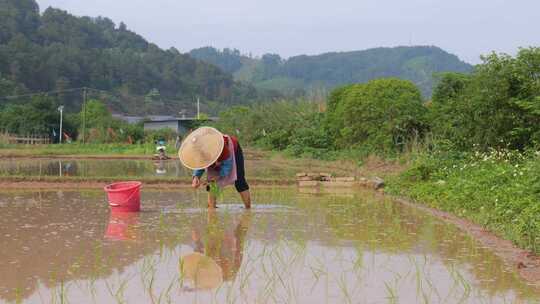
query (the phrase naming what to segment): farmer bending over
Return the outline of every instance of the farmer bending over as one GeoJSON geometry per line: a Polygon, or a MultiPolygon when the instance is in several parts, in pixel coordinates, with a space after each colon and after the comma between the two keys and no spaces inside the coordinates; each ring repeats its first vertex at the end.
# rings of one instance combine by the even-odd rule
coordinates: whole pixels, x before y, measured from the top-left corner
{"type": "Polygon", "coordinates": [[[179,157],[184,166],[193,170],[192,185],[196,189],[205,184],[208,192],[208,208],[216,208],[216,196],[210,191],[211,187],[217,187],[222,188],[226,186],[234,184],[236,189],[239,193],[246,209],[251,208],[251,201],[249,187],[245,179],[244,160],[243,153],[237,139],[234,137],[222,134],[216,129],[209,127],[201,127],[190,134],[185,138],[179,150],[179,157]],[[207,176],[207,182],[201,182],[201,178],[206,170],[207,176]]]}

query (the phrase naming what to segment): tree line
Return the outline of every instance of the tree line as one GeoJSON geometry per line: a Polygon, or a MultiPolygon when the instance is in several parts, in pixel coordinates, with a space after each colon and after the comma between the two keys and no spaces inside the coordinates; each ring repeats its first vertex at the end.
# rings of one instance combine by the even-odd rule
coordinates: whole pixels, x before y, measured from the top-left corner
{"type": "MultiPolygon", "coordinates": [[[[124,22],[117,25],[108,18],[76,17],[63,10],[48,8],[41,14],[35,0],[0,0],[0,96],[15,95],[27,92],[40,92],[82,87],[88,87],[115,92],[123,96],[145,96],[154,91],[159,92],[161,99],[169,102],[161,108],[168,111],[181,110],[176,101],[192,100],[194,96],[200,96],[203,102],[213,102],[217,104],[229,104],[242,103],[259,99],[258,93],[252,86],[235,82],[232,76],[213,65],[193,59],[187,54],[183,54],[174,48],[163,50],[128,29],[124,22]]],[[[119,109],[128,112],[136,107],[133,98],[124,98],[118,105],[119,109]]],[[[81,106],[79,101],[71,101],[75,105],[81,106]]],[[[0,99],[0,105],[5,102],[0,99]]]]}
{"type": "Polygon", "coordinates": [[[432,150],[434,146],[457,151],[469,151],[475,149],[501,148],[523,150],[540,146],[540,48],[522,48],[515,57],[495,53],[482,57],[482,62],[470,74],[450,73],[439,74],[432,100],[425,102],[422,98],[421,90],[411,81],[394,78],[377,79],[366,83],[343,86],[332,91],[325,105],[307,101],[283,102],[236,107],[222,113],[219,124],[225,131],[236,134],[249,143],[279,150],[286,150],[296,155],[306,155],[325,158],[330,158],[342,153],[352,153],[355,157],[368,154],[395,155],[418,144],[432,150]]]}
{"type": "Polygon", "coordinates": [[[457,57],[437,47],[429,46],[416,46],[412,47],[377,48],[360,51],[327,53],[313,56],[303,55],[295,56],[285,60],[276,54],[266,54],[259,58],[255,58],[241,54],[239,50],[226,48],[221,50],[210,47],[195,49],[190,52],[191,56],[218,66],[227,72],[234,73],[236,79],[253,84],[258,88],[278,91],[289,96],[302,96],[316,89],[330,89],[348,84],[367,82],[374,79],[393,77],[411,81],[418,86],[424,97],[430,97],[435,83],[434,74],[442,72],[452,72],[467,73],[472,71],[472,66],[462,61],[457,57]]]}

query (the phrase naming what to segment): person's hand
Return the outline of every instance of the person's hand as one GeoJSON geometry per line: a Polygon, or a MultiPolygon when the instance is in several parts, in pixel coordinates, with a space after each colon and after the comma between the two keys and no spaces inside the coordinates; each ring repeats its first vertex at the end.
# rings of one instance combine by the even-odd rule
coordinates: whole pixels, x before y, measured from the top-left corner
{"type": "Polygon", "coordinates": [[[196,176],[194,176],[192,180],[192,187],[196,189],[201,185],[200,178],[196,176]]]}

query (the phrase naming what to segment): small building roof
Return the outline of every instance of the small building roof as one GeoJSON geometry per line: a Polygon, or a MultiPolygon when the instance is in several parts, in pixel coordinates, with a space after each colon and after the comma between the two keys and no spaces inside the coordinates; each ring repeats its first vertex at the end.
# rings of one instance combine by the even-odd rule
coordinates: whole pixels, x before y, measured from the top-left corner
{"type": "MultiPolygon", "coordinates": [[[[199,120],[195,117],[178,117],[166,115],[149,115],[144,117],[140,116],[128,116],[121,114],[113,114],[113,117],[119,119],[123,120],[129,123],[137,123],[143,121],[146,123],[149,122],[159,122],[180,121],[194,121],[199,120]]],[[[208,120],[211,121],[217,121],[219,117],[209,117],[208,120]]]]}
{"type": "MultiPolygon", "coordinates": [[[[167,116],[153,115],[149,115],[151,116],[147,116],[144,120],[146,122],[158,122],[177,121],[194,121],[199,120],[195,117],[179,117],[167,116]]],[[[219,119],[216,117],[209,117],[208,120],[213,121],[215,121],[219,119]]]]}

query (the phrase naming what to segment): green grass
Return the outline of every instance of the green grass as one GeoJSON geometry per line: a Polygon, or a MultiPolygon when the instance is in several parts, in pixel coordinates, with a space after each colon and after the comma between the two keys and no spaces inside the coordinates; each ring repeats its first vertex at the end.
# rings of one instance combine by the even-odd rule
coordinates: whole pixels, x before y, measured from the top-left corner
{"type": "Polygon", "coordinates": [[[391,193],[406,196],[431,207],[450,212],[458,216],[469,219],[483,226],[504,238],[512,241],[520,247],[540,253],[540,158],[538,153],[523,153],[512,151],[493,151],[483,153],[442,153],[420,154],[409,169],[399,176],[391,179],[387,190],[391,193]]]}

